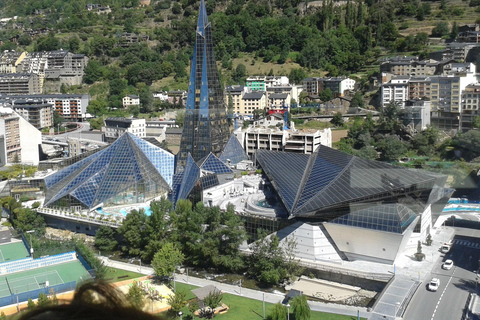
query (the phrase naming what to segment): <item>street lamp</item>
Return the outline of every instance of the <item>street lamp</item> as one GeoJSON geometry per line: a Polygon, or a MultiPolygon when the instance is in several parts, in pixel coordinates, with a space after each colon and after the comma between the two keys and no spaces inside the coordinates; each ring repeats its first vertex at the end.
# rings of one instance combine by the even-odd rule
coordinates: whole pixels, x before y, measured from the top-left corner
{"type": "Polygon", "coordinates": [[[178,313],[180,318],[180,320],[182,320],[182,313],[183,315],[182,311],[178,311],[180,312],[178,313]]]}
{"type": "Polygon", "coordinates": [[[286,305],[287,309],[287,320],[290,320],[289,315],[290,313],[289,312],[290,304],[288,304],[286,305]]]}
{"type": "Polygon", "coordinates": [[[34,251],[32,241],[31,234],[35,232],[35,230],[28,230],[30,231],[26,231],[26,233],[30,234],[30,253],[33,258],[33,256],[34,251]]]}

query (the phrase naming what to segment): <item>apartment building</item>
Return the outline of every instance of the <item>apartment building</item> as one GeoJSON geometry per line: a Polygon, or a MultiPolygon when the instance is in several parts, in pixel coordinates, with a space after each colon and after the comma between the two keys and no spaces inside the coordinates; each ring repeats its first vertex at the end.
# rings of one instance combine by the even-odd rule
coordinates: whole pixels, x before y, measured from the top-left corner
{"type": "Polygon", "coordinates": [[[431,94],[430,98],[432,107],[432,110],[440,110],[444,112],[449,112],[457,114],[461,112],[461,92],[470,84],[477,82],[475,75],[472,73],[467,73],[462,76],[431,76],[431,94]]]}
{"type": "Polygon", "coordinates": [[[20,73],[24,71],[18,69],[17,68],[21,63],[23,61],[27,54],[27,52],[23,52],[9,51],[7,50],[0,54],[0,73],[20,73]]]}
{"type": "Polygon", "coordinates": [[[461,110],[462,108],[462,113],[461,117],[462,123],[462,128],[465,129],[472,128],[472,124],[474,116],[480,115],[480,83],[474,83],[466,86],[465,90],[462,91],[462,95],[461,99],[462,103],[461,110]]]}
{"type": "Polygon", "coordinates": [[[37,94],[41,93],[42,89],[40,80],[39,76],[35,74],[19,73],[11,73],[7,74],[0,74],[0,94],[37,94]]]}
{"type": "Polygon", "coordinates": [[[128,95],[124,97],[123,97],[122,101],[123,107],[134,106],[139,106],[140,104],[140,100],[139,96],[135,95],[128,95]]]}
{"type": "Polygon", "coordinates": [[[12,95],[1,97],[8,100],[38,100],[53,105],[54,111],[58,112],[61,117],[67,120],[74,121],[82,121],[85,117],[87,112],[87,108],[91,97],[87,94],[50,94],[46,95],[40,94],[33,94],[29,95],[12,95]]]}
{"type": "Polygon", "coordinates": [[[253,127],[251,126],[244,131],[240,131],[236,132],[236,136],[243,145],[247,155],[252,156],[258,148],[259,149],[272,150],[308,154],[312,153],[321,144],[331,147],[332,142],[331,129],[328,128],[323,130],[285,130],[262,127],[253,127]]]}
{"type": "Polygon", "coordinates": [[[12,108],[6,107],[0,107],[0,165],[7,165],[16,162],[35,165],[38,165],[39,161],[39,149],[42,142],[41,136],[41,132],[32,125],[26,120],[15,112],[12,108]]]}
{"type": "Polygon", "coordinates": [[[401,116],[401,119],[406,127],[411,129],[412,133],[419,132],[426,129],[431,123],[431,114],[430,116],[431,108],[431,103],[429,100],[415,99],[413,100],[409,100],[405,102],[405,107],[401,116]]]}
{"type": "Polygon", "coordinates": [[[397,59],[387,60],[381,63],[380,68],[380,72],[390,73],[397,76],[426,76],[435,74],[439,64],[436,60],[426,60],[420,61],[415,57],[411,57],[408,59],[397,59]]]}
{"type": "Polygon", "coordinates": [[[266,91],[267,88],[275,86],[284,86],[289,85],[289,81],[288,77],[284,76],[254,76],[246,79],[246,84],[247,88],[251,91],[266,91]]]}
{"type": "Polygon", "coordinates": [[[231,85],[233,86],[228,86],[226,87],[224,100],[226,104],[227,108],[230,103],[230,99],[232,100],[231,102],[233,109],[233,113],[238,114],[244,114],[245,112],[244,106],[243,95],[247,92],[247,88],[246,86],[238,85],[231,85]]]}
{"type": "Polygon", "coordinates": [[[291,98],[289,93],[272,93],[268,95],[267,104],[267,108],[270,110],[282,110],[290,105],[290,102],[291,98]]]}
{"type": "Polygon", "coordinates": [[[248,92],[243,95],[243,110],[240,110],[240,114],[248,115],[252,115],[253,114],[255,110],[264,110],[267,106],[266,93],[262,91],[254,91],[252,92],[248,92]]]}
{"type": "Polygon", "coordinates": [[[344,96],[347,91],[353,91],[355,87],[355,80],[345,77],[338,77],[324,78],[315,77],[311,78],[307,78],[302,81],[303,91],[307,92],[310,95],[317,95],[324,91],[327,88],[331,90],[335,97],[340,96],[344,96]]]}
{"type": "Polygon", "coordinates": [[[398,76],[392,78],[389,82],[382,85],[381,90],[381,106],[383,107],[392,102],[397,103],[403,107],[405,101],[409,99],[409,76],[398,76]]]}
{"type": "Polygon", "coordinates": [[[105,136],[106,142],[112,143],[124,133],[129,132],[136,136],[140,138],[146,137],[146,123],[145,119],[133,119],[117,117],[111,117],[105,119],[105,126],[101,128],[105,136]]]}
{"type": "Polygon", "coordinates": [[[309,130],[288,130],[288,137],[284,146],[284,151],[298,153],[306,154],[310,154],[314,152],[320,145],[331,147],[332,143],[331,129],[320,130],[309,129],[309,130]]]}
{"type": "Polygon", "coordinates": [[[54,125],[53,118],[53,105],[45,102],[41,100],[15,100],[17,101],[12,101],[11,108],[36,128],[40,130],[44,128],[48,128],[54,125]]]}
{"type": "Polygon", "coordinates": [[[411,100],[422,99],[426,97],[430,97],[430,84],[431,82],[430,77],[411,77],[408,82],[408,99],[411,100]]]}

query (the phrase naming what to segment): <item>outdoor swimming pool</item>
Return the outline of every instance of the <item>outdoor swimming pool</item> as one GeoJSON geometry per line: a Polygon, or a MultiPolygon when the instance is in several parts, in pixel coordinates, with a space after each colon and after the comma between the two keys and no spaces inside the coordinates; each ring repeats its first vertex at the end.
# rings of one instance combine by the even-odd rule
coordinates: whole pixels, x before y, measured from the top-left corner
{"type": "MultiPolygon", "coordinates": [[[[143,207],[139,208],[134,208],[138,210],[142,208],[145,210],[145,214],[148,216],[150,216],[152,211],[150,207],[143,207]]],[[[111,213],[103,211],[103,209],[102,208],[98,208],[95,210],[99,213],[106,215],[111,215],[111,213]]],[[[127,209],[120,209],[118,212],[124,216],[126,216],[130,211],[131,210],[127,211],[127,209]]]]}

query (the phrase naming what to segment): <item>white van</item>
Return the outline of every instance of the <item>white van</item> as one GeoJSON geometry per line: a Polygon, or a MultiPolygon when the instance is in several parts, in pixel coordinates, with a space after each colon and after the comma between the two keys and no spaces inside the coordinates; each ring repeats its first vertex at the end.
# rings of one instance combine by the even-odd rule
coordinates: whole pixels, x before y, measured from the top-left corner
{"type": "Polygon", "coordinates": [[[450,251],[451,247],[449,244],[446,244],[442,245],[442,246],[440,250],[443,253],[448,253],[450,251]]]}

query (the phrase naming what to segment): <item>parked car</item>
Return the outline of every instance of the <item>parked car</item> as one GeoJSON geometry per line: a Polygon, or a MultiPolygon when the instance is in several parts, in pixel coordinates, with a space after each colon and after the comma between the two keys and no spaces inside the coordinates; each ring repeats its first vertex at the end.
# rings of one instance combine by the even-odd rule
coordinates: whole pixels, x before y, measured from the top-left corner
{"type": "Polygon", "coordinates": [[[450,270],[453,266],[453,261],[451,259],[447,259],[442,265],[442,268],[446,270],[450,270]]]}
{"type": "Polygon", "coordinates": [[[428,288],[429,290],[434,292],[438,289],[440,284],[440,280],[437,278],[433,278],[428,285],[428,288]]]}

